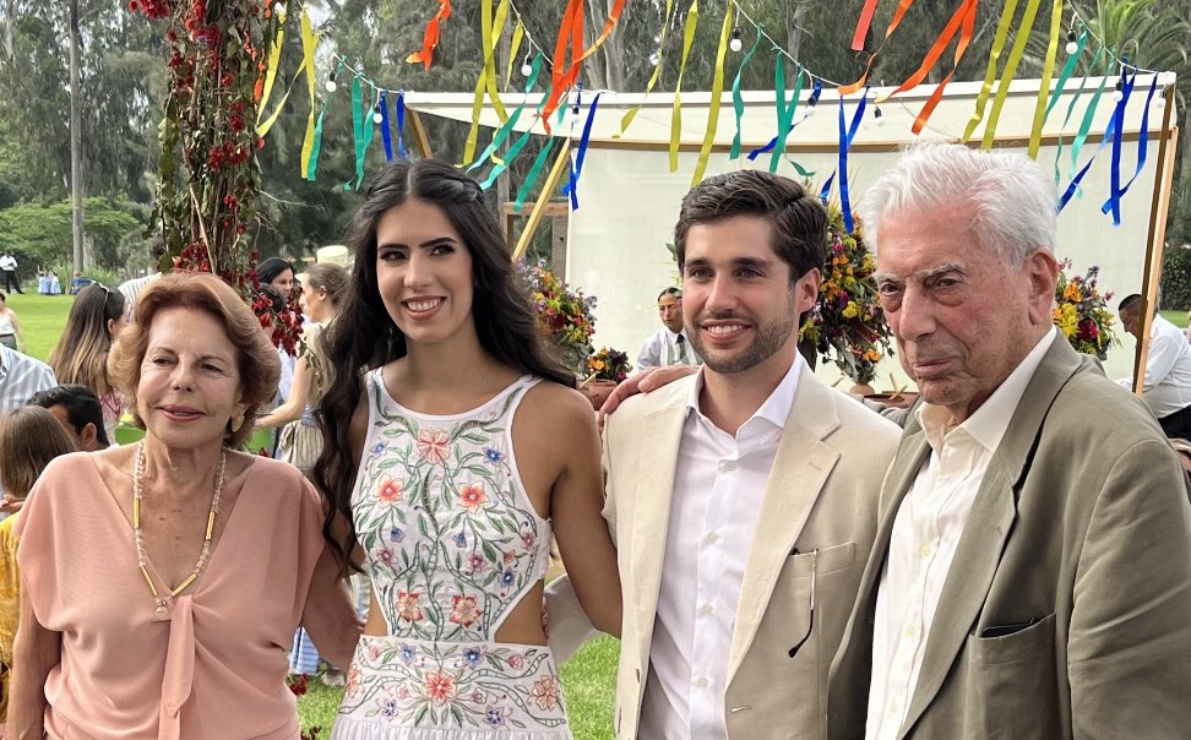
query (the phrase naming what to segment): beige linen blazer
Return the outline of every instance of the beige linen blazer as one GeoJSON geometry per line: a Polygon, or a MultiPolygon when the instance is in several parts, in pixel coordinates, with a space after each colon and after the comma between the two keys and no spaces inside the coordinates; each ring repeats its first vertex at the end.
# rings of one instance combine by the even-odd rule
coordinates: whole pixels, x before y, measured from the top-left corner
{"type": "MultiPolygon", "coordinates": [[[[804,366],[769,480],[743,579],[729,658],[727,688],[723,701],[729,736],[732,740],[781,739],[825,739],[827,672],[853,603],[877,523],[877,494],[895,451],[900,429],[844,394],[826,387],[804,366]],[[792,659],[788,652],[810,629],[809,637],[792,659]],[[815,582],[815,613],[811,630],[811,580],[815,582]],[[818,549],[815,579],[811,579],[812,551],[818,549]]],[[[615,722],[618,739],[635,740],[646,680],[668,529],[672,489],[688,399],[694,376],[630,400],[605,424],[604,460],[607,500],[604,515],[617,543],[624,607],[615,722]]],[[[565,657],[590,630],[563,578],[549,588],[551,645],[565,657]]]]}
{"type": "MultiPolygon", "coordinates": [[[[1061,338],[1054,342],[1027,388],[980,487],[945,583],[925,650],[919,679],[898,738],[909,740],[1062,740],[1070,738],[1139,738],[1169,740],[1191,738],[1191,511],[1179,461],[1141,401],[1105,378],[1094,361],[1076,354],[1061,338]]],[[[897,511],[930,451],[923,430],[911,414],[882,494],[880,529],[863,576],[858,599],[831,673],[828,734],[831,740],[864,740],[871,668],[873,621],[877,593],[897,511]]]]}

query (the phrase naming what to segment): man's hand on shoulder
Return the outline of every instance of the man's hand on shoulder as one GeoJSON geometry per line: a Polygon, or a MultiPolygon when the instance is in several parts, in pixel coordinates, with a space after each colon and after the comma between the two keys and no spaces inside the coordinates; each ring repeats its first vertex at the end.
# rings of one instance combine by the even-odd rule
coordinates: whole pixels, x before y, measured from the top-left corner
{"type": "Polygon", "coordinates": [[[602,428],[607,415],[613,414],[620,404],[632,396],[642,393],[649,393],[682,378],[695,374],[698,370],[697,366],[685,365],[672,365],[668,366],[649,368],[627,379],[619,384],[602,406],[599,412],[599,423],[602,428]]]}

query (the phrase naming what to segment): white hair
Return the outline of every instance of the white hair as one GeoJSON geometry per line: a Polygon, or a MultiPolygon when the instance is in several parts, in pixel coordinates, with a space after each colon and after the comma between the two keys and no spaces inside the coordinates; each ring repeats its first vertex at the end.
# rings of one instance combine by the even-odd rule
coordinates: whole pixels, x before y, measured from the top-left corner
{"type": "Polygon", "coordinates": [[[1052,179],[1034,162],[1019,153],[975,151],[964,145],[932,142],[914,144],[907,148],[896,165],[879,178],[863,197],[859,211],[866,228],[866,237],[874,249],[879,249],[876,237],[883,217],[905,210],[940,211],[969,205],[974,211],[971,227],[980,246],[995,250],[1009,263],[1020,266],[1031,253],[1041,248],[1054,252],[1057,239],[1056,189],[1052,179]]]}

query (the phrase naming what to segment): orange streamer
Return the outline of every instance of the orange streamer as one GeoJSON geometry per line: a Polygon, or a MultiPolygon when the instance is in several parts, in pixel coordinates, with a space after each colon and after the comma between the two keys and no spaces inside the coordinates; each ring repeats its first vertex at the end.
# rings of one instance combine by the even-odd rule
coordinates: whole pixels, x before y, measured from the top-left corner
{"type": "Polygon", "coordinates": [[[943,54],[957,32],[963,29],[954,59],[953,71],[958,65],[970,43],[974,28],[977,8],[979,0],[965,0],[963,4],[958,8],[927,54],[920,68],[914,73],[895,90],[881,99],[886,100],[896,94],[910,90],[918,86],[924,80],[943,54]]]}
{"type": "Polygon", "coordinates": [[[864,40],[868,33],[878,0],[866,0],[857,24],[852,42],[851,48],[856,51],[863,51],[864,40]]]}
{"type": "MultiPolygon", "coordinates": [[[[840,96],[846,96],[854,93],[867,85],[868,77],[874,62],[888,40],[899,25],[915,0],[901,0],[885,33],[885,37],[880,47],[869,57],[865,71],[857,81],[849,85],[842,86],[838,89],[840,96]]],[[[859,22],[853,42],[853,49],[860,50],[863,46],[863,37],[861,33],[861,26],[859,22]],[[859,47],[856,43],[859,38],[859,47]]],[[[871,22],[872,10],[875,10],[876,0],[866,0],[872,3],[871,11],[867,1],[862,13],[861,22],[864,22],[863,13],[869,13],[871,22]]],[[[865,35],[867,32],[867,24],[864,29],[865,35]]]]}
{"type": "Polygon", "coordinates": [[[583,0],[569,0],[560,28],[555,48],[551,90],[540,115],[547,134],[551,131],[550,118],[560,105],[562,96],[577,80],[580,69],[578,62],[583,43],[583,0]],[[572,63],[569,68],[564,67],[568,46],[571,51],[572,63]]]}
{"type": "Polygon", "coordinates": [[[417,52],[410,54],[405,61],[409,63],[422,63],[425,70],[429,70],[432,65],[434,51],[440,41],[441,23],[450,18],[452,10],[450,0],[438,0],[440,7],[428,23],[425,30],[422,48],[417,52]]]}

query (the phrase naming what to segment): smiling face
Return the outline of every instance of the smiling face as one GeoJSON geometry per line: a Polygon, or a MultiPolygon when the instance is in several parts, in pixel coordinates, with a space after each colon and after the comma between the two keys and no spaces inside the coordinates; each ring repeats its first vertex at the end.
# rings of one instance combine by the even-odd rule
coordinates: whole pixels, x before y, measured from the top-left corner
{"type": "Polygon", "coordinates": [[[230,418],[245,411],[241,399],[241,382],[238,365],[239,353],[220,322],[206,312],[182,308],[168,308],[160,311],[153,317],[137,389],[137,411],[150,433],[170,447],[191,448],[222,441],[230,418]]]}
{"type": "Polygon", "coordinates": [[[979,243],[971,228],[975,210],[965,206],[937,211],[905,210],[879,220],[876,279],[884,312],[896,339],[901,363],[928,403],[947,407],[958,422],[968,418],[1014,370],[1050,327],[1057,264],[1048,250],[1033,251],[1021,266],[1007,263],[996,251],[979,243]]]}
{"type": "Polygon", "coordinates": [[[800,315],[815,304],[821,273],[815,268],[792,283],[789,265],[773,249],[773,227],[767,219],[753,216],[738,216],[691,227],[687,235],[683,279],[683,312],[690,341],[711,371],[721,374],[735,374],[773,363],[787,367],[794,359],[800,315]]]}
{"type": "Polygon", "coordinates": [[[379,293],[390,317],[411,344],[435,344],[457,336],[461,329],[474,333],[473,306],[473,260],[463,240],[439,206],[413,199],[383,213],[377,225],[377,278],[379,293]]]}

